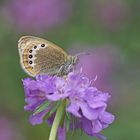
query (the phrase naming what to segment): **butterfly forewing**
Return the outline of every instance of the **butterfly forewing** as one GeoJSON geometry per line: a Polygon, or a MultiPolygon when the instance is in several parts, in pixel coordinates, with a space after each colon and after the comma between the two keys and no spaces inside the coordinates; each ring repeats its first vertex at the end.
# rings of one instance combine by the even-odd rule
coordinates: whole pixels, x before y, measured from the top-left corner
{"type": "Polygon", "coordinates": [[[67,53],[61,48],[54,44],[44,39],[38,38],[39,37],[28,36],[24,36],[19,40],[18,45],[20,56],[20,60],[22,68],[30,75],[33,76],[44,73],[49,74],[55,75],[63,64],[67,61],[68,57],[67,53]]]}

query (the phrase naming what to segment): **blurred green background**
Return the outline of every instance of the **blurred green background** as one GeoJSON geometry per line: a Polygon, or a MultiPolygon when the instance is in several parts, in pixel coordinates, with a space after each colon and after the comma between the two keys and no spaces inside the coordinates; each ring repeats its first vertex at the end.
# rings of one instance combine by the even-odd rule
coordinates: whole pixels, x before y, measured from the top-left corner
{"type": "MultiPolygon", "coordinates": [[[[31,113],[24,111],[24,93],[21,79],[28,76],[23,71],[20,66],[17,44],[19,38],[24,35],[32,35],[45,38],[59,45],[66,50],[73,53],[81,52],[81,49],[93,50],[93,58],[94,60],[86,58],[85,66],[87,61],[90,67],[92,64],[91,72],[93,70],[94,75],[90,72],[92,78],[97,74],[100,81],[97,85],[101,90],[108,90],[112,96],[109,106],[109,111],[116,115],[116,121],[108,128],[102,132],[110,140],[140,140],[140,106],[140,29],[140,0],[39,0],[29,0],[31,1],[23,0],[0,0],[0,80],[0,140],[47,140],[50,129],[46,123],[39,125],[33,126],[28,122],[28,118],[31,113]]],[[[93,139],[84,134],[82,136],[78,130],[75,134],[68,133],[68,140],[89,140],[93,139]]]]}

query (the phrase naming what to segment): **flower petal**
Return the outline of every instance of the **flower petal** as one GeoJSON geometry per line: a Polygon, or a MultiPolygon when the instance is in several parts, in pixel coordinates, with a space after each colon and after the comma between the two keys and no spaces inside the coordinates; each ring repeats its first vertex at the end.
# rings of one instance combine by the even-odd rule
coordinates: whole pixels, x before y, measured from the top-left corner
{"type": "Polygon", "coordinates": [[[94,101],[100,101],[107,102],[110,97],[111,96],[107,93],[103,93],[100,91],[98,91],[98,92],[94,98],[94,101]]]}
{"type": "Polygon", "coordinates": [[[84,117],[82,117],[81,121],[82,127],[85,133],[86,133],[91,136],[93,135],[92,128],[92,121],[89,120],[84,117]]]}
{"type": "Polygon", "coordinates": [[[77,117],[81,117],[81,114],[79,112],[79,108],[76,104],[72,103],[69,105],[68,106],[66,109],[66,111],[70,112],[72,114],[77,117]]]}
{"type": "Polygon", "coordinates": [[[100,117],[99,117],[101,121],[107,124],[110,124],[114,121],[115,117],[115,116],[108,112],[105,112],[101,114],[100,117]]]}
{"type": "Polygon", "coordinates": [[[101,134],[97,133],[95,134],[94,135],[94,136],[102,140],[107,140],[107,138],[101,134]]]}
{"type": "Polygon", "coordinates": [[[57,101],[61,99],[61,95],[60,97],[57,93],[53,93],[50,95],[46,95],[46,98],[51,101],[57,101]]]}
{"type": "Polygon", "coordinates": [[[49,106],[48,108],[41,112],[37,114],[32,114],[29,119],[29,120],[32,125],[41,124],[45,115],[49,112],[52,107],[53,106],[49,106]]]}
{"type": "Polygon", "coordinates": [[[98,114],[99,113],[95,110],[92,110],[87,104],[83,102],[84,103],[79,103],[80,108],[82,112],[83,116],[90,120],[93,120],[97,118],[98,114]]]}
{"type": "Polygon", "coordinates": [[[103,129],[102,125],[99,120],[94,120],[96,121],[92,121],[92,132],[94,133],[98,133],[103,129]]]}
{"type": "Polygon", "coordinates": [[[106,103],[102,102],[99,102],[89,101],[88,104],[92,109],[95,109],[103,107],[106,108],[106,103]]]}
{"type": "Polygon", "coordinates": [[[59,127],[58,130],[57,134],[58,138],[58,140],[66,140],[66,127],[65,122],[63,128],[59,127]]]}

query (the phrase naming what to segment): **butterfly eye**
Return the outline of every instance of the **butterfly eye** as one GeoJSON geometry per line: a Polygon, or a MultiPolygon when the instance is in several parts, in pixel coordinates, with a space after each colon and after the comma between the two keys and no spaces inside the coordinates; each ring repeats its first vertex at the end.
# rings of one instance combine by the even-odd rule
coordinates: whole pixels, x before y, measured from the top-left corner
{"type": "Polygon", "coordinates": [[[41,47],[45,47],[45,44],[41,44],[41,47]]]}
{"type": "Polygon", "coordinates": [[[30,55],[29,54],[29,58],[32,58],[34,56],[30,55]]]}

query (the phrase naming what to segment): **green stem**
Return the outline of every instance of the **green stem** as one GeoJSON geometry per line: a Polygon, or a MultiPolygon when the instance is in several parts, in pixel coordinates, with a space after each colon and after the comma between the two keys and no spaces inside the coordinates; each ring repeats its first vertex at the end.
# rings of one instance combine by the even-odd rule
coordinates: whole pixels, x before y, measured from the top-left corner
{"type": "Polygon", "coordinates": [[[60,123],[64,109],[65,106],[63,101],[57,110],[54,120],[52,126],[50,134],[49,140],[55,140],[56,138],[58,127],[60,123]]]}

